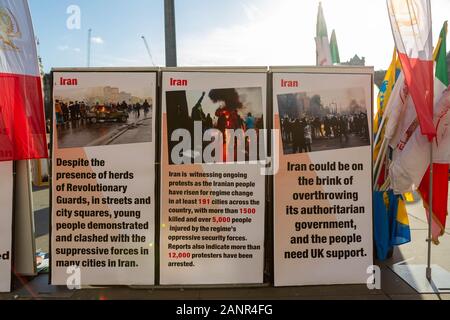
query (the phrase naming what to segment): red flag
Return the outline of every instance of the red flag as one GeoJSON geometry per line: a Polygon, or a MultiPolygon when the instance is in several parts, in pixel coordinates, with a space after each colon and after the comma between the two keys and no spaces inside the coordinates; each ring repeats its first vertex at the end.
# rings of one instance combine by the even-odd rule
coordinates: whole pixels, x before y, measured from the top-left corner
{"type": "MultiPolygon", "coordinates": [[[[448,212],[448,190],[449,164],[433,164],[433,203],[432,226],[432,239],[434,243],[438,244],[439,242],[438,238],[445,233],[446,220],[448,212]]],[[[429,196],[430,178],[430,169],[428,169],[421,183],[419,189],[429,218],[430,215],[429,208],[430,194],[429,196]]]]}
{"type": "Polygon", "coordinates": [[[432,36],[431,5],[429,0],[387,0],[390,19],[393,32],[394,38],[401,62],[403,71],[405,76],[405,80],[414,103],[420,126],[422,135],[426,135],[430,141],[436,136],[436,130],[433,121],[434,86],[432,36]]]}
{"type": "Polygon", "coordinates": [[[0,161],[48,158],[48,151],[46,139],[46,131],[41,80],[34,35],[29,8],[26,0],[0,0],[0,161]]]}

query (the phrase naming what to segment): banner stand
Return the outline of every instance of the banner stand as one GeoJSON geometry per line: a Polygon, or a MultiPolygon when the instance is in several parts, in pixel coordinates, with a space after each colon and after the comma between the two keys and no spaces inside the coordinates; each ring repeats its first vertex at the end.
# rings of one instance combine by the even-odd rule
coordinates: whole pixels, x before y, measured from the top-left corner
{"type": "Polygon", "coordinates": [[[274,177],[274,263],[275,287],[359,284],[366,284],[368,275],[367,270],[374,265],[373,256],[373,228],[372,174],[373,170],[372,157],[371,120],[373,112],[373,68],[365,67],[358,68],[294,67],[271,68],[273,75],[273,128],[278,131],[279,172],[274,177]],[[343,234],[348,240],[341,241],[343,234]]]}
{"type": "MultiPolygon", "coordinates": [[[[254,122],[260,121],[261,127],[267,111],[267,67],[237,68],[162,68],[162,114],[161,191],[160,273],[160,285],[170,288],[183,287],[208,288],[212,285],[228,288],[262,286],[268,280],[267,267],[267,240],[264,236],[267,219],[267,177],[259,174],[260,167],[245,165],[238,167],[236,163],[219,164],[210,166],[213,162],[202,158],[199,163],[185,162],[183,167],[173,164],[170,156],[173,148],[180,146],[170,142],[168,138],[179,128],[194,128],[193,123],[200,113],[209,114],[211,121],[210,128],[231,128],[236,125],[238,112],[233,107],[245,106],[238,100],[247,97],[247,113],[241,112],[239,117],[254,116],[254,122]],[[245,188],[252,192],[246,196],[237,194],[231,199],[216,201],[210,199],[215,193],[219,194],[219,187],[225,194],[230,187],[216,182],[222,174],[225,178],[230,175],[244,181],[250,178],[254,183],[245,188]],[[200,229],[202,242],[198,244],[187,238],[183,243],[186,256],[182,263],[177,263],[178,257],[171,252],[175,246],[173,235],[183,222],[192,223],[185,228],[200,229]],[[254,210],[255,215],[247,218],[241,223],[231,221],[230,212],[236,211],[239,202],[254,210]],[[187,210],[193,210],[194,203],[201,200],[207,212],[196,212],[195,218],[190,219],[187,211],[177,210],[182,207],[184,201],[190,206],[187,210]],[[213,241],[221,241],[225,234],[234,245],[225,244],[225,248],[214,248],[213,241]],[[183,191],[177,181],[185,181],[189,174],[192,179],[189,192],[183,191]],[[208,256],[218,256],[223,263],[213,262],[208,256]],[[235,252],[238,246],[244,246],[247,253],[235,252]],[[204,213],[216,214],[211,218],[200,219],[204,213]],[[194,199],[194,194],[199,194],[204,192],[204,198],[194,199]],[[177,214],[176,218],[169,219],[169,210],[177,214]],[[229,119],[221,124],[213,123],[215,117],[221,121],[229,119]],[[218,240],[207,235],[217,232],[218,240]],[[224,210],[224,206],[229,203],[232,207],[224,210]],[[179,122],[176,114],[181,114],[179,122]]],[[[205,145],[199,144],[201,150],[184,157],[191,159],[199,157],[205,149],[205,145]]],[[[245,207],[239,214],[244,214],[245,207]]]]}
{"type": "Polygon", "coordinates": [[[450,293],[450,272],[449,272],[438,265],[431,265],[432,233],[432,219],[431,214],[433,210],[433,144],[431,141],[430,146],[430,210],[429,208],[430,216],[428,220],[427,259],[427,265],[414,265],[400,264],[392,266],[393,271],[419,293],[425,294],[426,293],[434,293],[439,294],[446,293],[450,293]]]}
{"type": "MultiPolygon", "coordinates": [[[[233,284],[211,285],[159,285],[160,266],[158,262],[155,267],[155,286],[138,286],[132,285],[127,287],[134,290],[146,290],[150,289],[155,290],[205,289],[243,289],[268,288],[273,286],[273,274],[271,270],[273,263],[273,254],[272,250],[265,250],[264,283],[258,284],[233,284]]],[[[267,176],[266,180],[267,194],[265,217],[266,235],[271,235],[270,231],[273,227],[272,223],[273,219],[273,213],[271,199],[271,176],[267,176]]],[[[267,114],[270,114],[272,107],[272,97],[270,93],[271,89],[272,81],[270,73],[267,79],[268,92],[267,99],[267,114]]],[[[156,261],[159,261],[160,257],[159,242],[160,244],[160,228],[156,228],[156,237],[155,242],[157,250],[155,252],[156,261]]],[[[156,212],[160,212],[160,188],[157,187],[155,199],[156,212]]],[[[158,86],[158,105],[162,98],[162,77],[159,73],[158,86]]],[[[156,128],[156,139],[161,140],[161,124],[157,121],[156,128]]],[[[157,181],[160,181],[160,168],[161,164],[158,158],[156,164],[156,168],[157,172],[156,177],[157,181]]],[[[266,248],[271,248],[273,245],[273,237],[266,236],[266,248]]],[[[271,140],[269,135],[267,142],[268,152],[271,157],[271,140]]],[[[160,226],[160,215],[156,214],[155,226],[160,226]]],[[[162,109],[158,108],[156,113],[158,119],[161,117],[162,109]]],[[[272,118],[267,117],[266,124],[270,128],[272,118]]],[[[156,154],[160,154],[162,147],[158,144],[156,154]]]]}
{"type": "Polygon", "coordinates": [[[428,266],[424,264],[422,265],[411,265],[402,262],[391,267],[391,269],[411,287],[421,294],[439,294],[450,293],[450,273],[438,265],[431,265],[432,271],[432,278],[430,282],[426,277],[426,273],[428,266]]]}
{"type": "Polygon", "coordinates": [[[7,162],[0,162],[0,175],[2,178],[0,187],[1,191],[0,195],[1,197],[0,201],[4,210],[0,214],[0,218],[1,222],[0,227],[0,236],[2,239],[0,243],[0,292],[5,293],[12,292],[14,280],[13,274],[14,266],[14,198],[15,170],[15,165],[14,161],[9,161],[7,162]]]}
{"type": "Polygon", "coordinates": [[[70,108],[69,101],[80,101],[73,111],[69,109],[62,125],[57,125],[55,109],[53,113],[51,141],[51,169],[49,173],[53,179],[50,185],[51,212],[50,227],[50,283],[55,286],[70,284],[82,289],[116,286],[116,285],[153,286],[156,278],[153,260],[155,256],[154,215],[157,165],[155,161],[156,151],[155,132],[158,85],[158,68],[84,68],[66,69],[52,69],[52,96],[63,104],[63,108],[70,108]],[[88,248],[94,242],[99,244],[91,246],[98,252],[91,256],[80,253],[69,258],[62,254],[57,255],[57,248],[70,248],[78,236],[75,230],[63,227],[57,228],[58,219],[80,222],[85,230],[80,238],[88,248]],[[74,212],[79,201],[92,205],[89,212],[74,212]],[[78,126],[79,131],[70,133],[65,139],[61,138],[73,126],[78,126]],[[75,188],[76,195],[64,190],[66,186],[75,188]],[[56,214],[57,210],[66,210],[63,218],[56,214]],[[80,173],[76,179],[66,178],[74,173],[80,173]],[[71,165],[68,161],[78,160],[77,165],[71,165]],[[80,139],[84,134],[90,138],[80,139]],[[88,238],[95,234],[94,241],[88,238]],[[58,172],[63,174],[58,180],[58,172]],[[121,155],[128,154],[128,158],[121,155]]]}

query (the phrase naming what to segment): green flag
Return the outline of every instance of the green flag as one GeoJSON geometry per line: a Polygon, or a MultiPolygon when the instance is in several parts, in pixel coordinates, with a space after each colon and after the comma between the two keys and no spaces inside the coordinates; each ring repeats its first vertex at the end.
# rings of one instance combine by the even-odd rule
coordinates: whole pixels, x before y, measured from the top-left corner
{"type": "Polygon", "coordinates": [[[333,30],[332,33],[330,41],[330,46],[332,61],[333,64],[340,64],[340,61],[339,50],[336,35],[335,30],[333,30]]]}
{"type": "Polygon", "coordinates": [[[436,82],[441,82],[437,84],[444,89],[438,93],[440,93],[444,90],[449,86],[448,71],[448,67],[446,58],[447,50],[446,42],[447,32],[447,28],[448,24],[446,20],[441,31],[439,41],[439,48],[435,59],[436,61],[436,82]]]}

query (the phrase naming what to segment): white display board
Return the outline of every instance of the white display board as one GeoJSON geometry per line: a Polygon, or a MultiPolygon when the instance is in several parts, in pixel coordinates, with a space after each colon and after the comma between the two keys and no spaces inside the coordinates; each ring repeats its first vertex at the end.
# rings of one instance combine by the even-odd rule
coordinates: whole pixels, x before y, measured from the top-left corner
{"type": "Polygon", "coordinates": [[[264,255],[265,195],[265,176],[261,174],[261,166],[257,163],[262,157],[257,153],[250,152],[259,144],[264,145],[264,140],[258,134],[265,126],[267,74],[265,68],[244,71],[222,70],[180,70],[175,71],[165,70],[162,75],[162,135],[161,174],[161,225],[160,248],[160,285],[263,284],[264,255]],[[242,134],[256,134],[248,139],[243,138],[235,143],[234,153],[243,157],[235,157],[227,149],[233,139],[228,130],[234,129],[242,134]]]}
{"type": "Polygon", "coordinates": [[[274,177],[274,240],[275,286],[354,284],[366,283],[369,277],[368,268],[373,265],[372,210],[372,166],[371,141],[373,70],[368,68],[275,69],[273,75],[274,128],[280,130],[278,136],[279,145],[278,154],[280,170],[274,177]]]}
{"type": "Polygon", "coordinates": [[[53,75],[54,114],[51,251],[51,277],[53,285],[154,285],[155,246],[154,242],[155,206],[155,127],[157,99],[157,73],[153,71],[141,71],[113,70],[100,72],[76,70],[78,72],[56,71],[53,75]]]}
{"type": "Polygon", "coordinates": [[[11,289],[11,277],[12,269],[11,271],[12,251],[11,249],[12,245],[12,227],[13,205],[13,163],[9,161],[7,162],[0,162],[0,205],[1,203],[0,212],[0,292],[9,292],[11,289]]]}

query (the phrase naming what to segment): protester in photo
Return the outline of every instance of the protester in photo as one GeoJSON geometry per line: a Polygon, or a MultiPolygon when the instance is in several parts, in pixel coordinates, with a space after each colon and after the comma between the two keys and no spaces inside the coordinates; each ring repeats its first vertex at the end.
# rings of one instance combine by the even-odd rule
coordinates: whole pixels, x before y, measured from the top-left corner
{"type": "Polygon", "coordinates": [[[68,112],[69,120],[74,120],[74,104],[71,100],[68,105],[68,112]]]}
{"type": "Polygon", "coordinates": [[[326,139],[327,138],[329,139],[331,136],[331,122],[329,118],[328,117],[324,117],[324,126],[326,139]]]}
{"type": "Polygon", "coordinates": [[[237,113],[238,124],[239,128],[245,129],[245,123],[244,121],[239,113],[237,113]]]}
{"type": "Polygon", "coordinates": [[[217,128],[217,129],[221,131],[224,136],[225,133],[226,126],[226,122],[227,122],[225,113],[221,112],[220,113],[218,109],[216,112],[216,116],[218,117],[217,128]]]}
{"type": "Polygon", "coordinates": [[[318,139],[322,137],[323,137],[322,128],[322,124],[319,117],[316,117],[313,122],[313,137],[314,139],[318,139]]]}
{"type": "Polygon", "coordinates": [[[213,120],[210,113],[208,113],[206,118],[205,125],[206,130],[212,129],[213,127],[213,120]]]}
{"type": "Polygon", "coordinates": [[[291,143],[292,141],[292,131],[291,133],[292,127],[292,122],[290,118],[286,117],[285,117],[282,125],[282,129],[284,133],[284,139],[287,143],[291,143]]]}
{"type": "Polygon", "coordinates": [[[75,106],[76,102],[74,101],[72,102],[71,102],[69,106],[70,116],[71,121],[75,121],[76,119],[76,104],[75,106]]]}
{"type": "Polygon", "coordinates": [[[65,124],[68,120],[69,122],[69,110],[67,104],[63,102],[61,102],[61,106],[63,115],[63,121],[65,124]]]}
{"type": "Polygon", "coordinates": [[[262,116],[258,118],[257,117],[256,123],[255,125],[257,130],[263,130],[264,128],[264,117],[262,116]]]}
{"type": "Polygon", "coordinates": [[[342,116],[339,120],[339,133],[342,143],[344,139],[346,143],[348,140],[348,121],[346,116],[342,116]]]}
{"type": "Polygon", "coordinates": [[[206,94],[207,93],[203,92],[201,97],[193,108],[191,117],[194,122],[197,121],[204,123],[206,119],[206,116],[204,112],[203,111],[202,106],[201,104],[206,94]]]}
{"type": "Polygon", "coordinates": [[[338,131],[339,127],[338,120],[336,116],[333,116],[331,120],[331,125],[333,133],[333,137],[336,138],[339,136],[339,129],[338,131]]]}
{"type": "Polygon", "coordinates": [[[80,117],[83,121],[84,120],[87,118],[87,111],[86,106],[84,102],[81,102],[80,105],[80,117]]]}
{"type": "Polygon", "coordinates": [[[150,110],[150,105],[147,100],[148,99],[146,99],[143,104],[144,114],[146,118],[150,110]]]}
{"type": "Polygon", "coordinates": [[[246,130],[253,129],[255,129],[255,119],[252,114],[253,113],[248,113],[245,123],[246,130]]]}
{"type": "Polygon", "coordinates": [[[302,120],[302,125],[304,128],[304,143],[303,150],[307,153],[312,151],[312,129],[306,118],[302,120]]]}
{"type": "Polygon", "coordinates": [[[288,142],[288,121],[289,121],[287,117],[286,117],[281,120],[281,124],[282,140],[286,142],[288,142]]]}
{"type": "Polygon", "coordinates": [[[57,125],[64,124],[64,119],[61,102],[58,100],[56,100],[55,105],[55,111],[57,123],[57,125]]]}
{"type": "Polygon", "coordinates": [[[75,112],[75,119],[77,120],[81,118],[81,110],[80,103],[77,101],[76,101],[74,106],[75,112]]]}
{"type": "Polygon", "coordinates": [[[362,135],[365,139],[369,139],[369,126],[368,121],[367,114],[363,113],[362,112],[360,118],[362,130],[362,135]]]}
{"type": "Polygon", "coordinates": [[[140,117],[140,113],[141,105],[138,103],[137,102],[135,106],[135,110],[136,118],[139,119],[140,117]]]}
{"type": "Polygon", "coordinates": [[[300,120],[296,119],[293,124],[292,126],[293,142],[293,153],[303,153],[303,151],[305,147],[305,143],[304,126],[300,120]]]}

